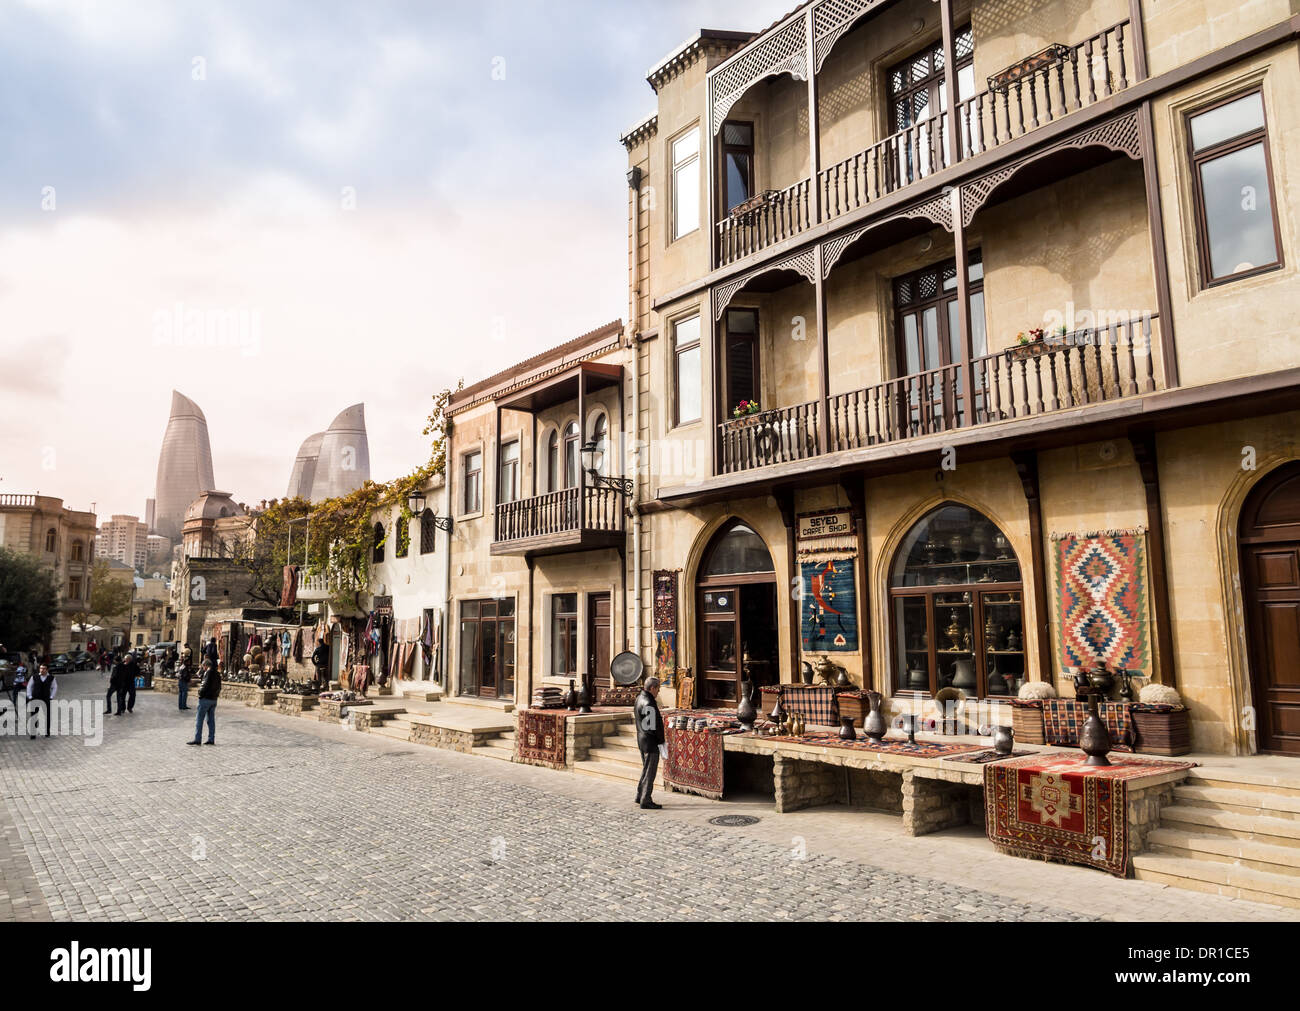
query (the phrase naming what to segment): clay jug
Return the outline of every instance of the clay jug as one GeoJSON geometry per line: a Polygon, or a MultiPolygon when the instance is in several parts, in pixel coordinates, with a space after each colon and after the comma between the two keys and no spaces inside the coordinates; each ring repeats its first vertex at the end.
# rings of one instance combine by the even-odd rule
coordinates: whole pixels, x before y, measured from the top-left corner
{"type": "Polygon", "coordinates": [[[867,696],[869,711],[864,720],[863,726],[864,734],[867,738],[878,743],[884,738],[888,728],[882,712],[883,695],[874,691],[868,691],[867,696]]]}
{"type": "Polygon", "coordinates": [[[741,685],[741,695],[737,710],[736,717],[742,728],[747,731],[752,731],[758,714],[754,699],[755,688],[750,681],[743,681],[741,685]]]}

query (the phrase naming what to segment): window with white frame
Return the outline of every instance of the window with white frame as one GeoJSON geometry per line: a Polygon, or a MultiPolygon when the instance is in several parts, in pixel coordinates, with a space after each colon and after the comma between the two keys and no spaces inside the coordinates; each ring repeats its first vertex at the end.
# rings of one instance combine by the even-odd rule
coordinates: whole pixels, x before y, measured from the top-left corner
{"type": "Polygon", "coordinates": [[[700,220],[700,137],[698,128],[693,128],[672,142],[672,180],[673,240],[677,239],[699,228],[700,220]]]}

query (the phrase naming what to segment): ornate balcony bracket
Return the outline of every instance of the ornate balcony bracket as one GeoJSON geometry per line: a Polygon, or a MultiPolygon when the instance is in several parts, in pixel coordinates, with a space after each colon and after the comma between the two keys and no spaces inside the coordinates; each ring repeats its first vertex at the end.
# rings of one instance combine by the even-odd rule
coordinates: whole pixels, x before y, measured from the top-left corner
{"type": "Polygon", "coordinates": [[[910,218],[922,218],[951,232],[953,228],[952,217],[952,201],[950,192],[945,192],[881,220],[840,235],[825,242],[823,248],[823,279],[827,278],[848,248],[868,232],[894,221],[910,218]]]}
{"type": "Polygon", "coordinates": [[[961,185],[962,227],[968,227],[979,209],[983,207],[995,190],[1026,166],[1041,159],[1068,149],[1082,150],[1092,146],[1101,146],[1126,155],[1133,160],[1142,160],[1143,154],[1138,125],[1138,111],[1134,110],[1050,145],[961,185]]]}
{"type": "Polygon", "coordinates": [[[715,321],[720,319],[734,297],[743,287],[755,278],[766,273],[787,270],[796,272],[811,284],[816,283],[815,258],[814,250],[805,250],[769,264],[764,265],[719,286],[716,292],[715,321]]]}
{"type": "Polygon", "coordinates": [[[731,109],[755,83],[767,77],[788,73],[797,81],[806,81],[808,74],[808,59],[806,39],[806,18],[800,17],[792,21],[751,48],[739,54],[720,69],[710,82],[712,101],[712,134],[717,134],[731,109]]]}

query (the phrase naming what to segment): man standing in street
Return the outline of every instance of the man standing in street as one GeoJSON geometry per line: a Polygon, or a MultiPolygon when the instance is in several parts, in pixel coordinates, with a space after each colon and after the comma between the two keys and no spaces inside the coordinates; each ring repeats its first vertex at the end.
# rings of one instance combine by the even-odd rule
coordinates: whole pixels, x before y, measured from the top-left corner
{"type": "Polygon", "coordinates": [[[316,681],[324,687],[328,687],[329,677],[330,648],[323,639],[322,641],[318,642],[311,655],[311,659],[315,672],[316,681]]]}
{"type": "Polygon", "coordinates": [[[653,802],[652,792],[665,740],[662,718],[657,705],[656,699],[660,686],[659,680],[654,676],[647,678],[634,704],[634,716],[636,727],[638,747],[642,755],[643,768],[636,794],[636,802],[642,809],[660,809],[661,805],[653,802]]]}
{"type": "Polygon", "coordinates": [[[175,675],[177,679],[178,697],[178,710],[185,710],[189,709],[187,702],[190,685],[194,673],[187,658],[180,661],[176,668],[175,675]]]}
{"type": "Polygon", "coordinates": [[[110,667],[110,672],[106,697],[104,714],[108,715],[112,710],[113,699],[117,698],[117,715],[121,714],[124,704],[124,693],[122,689],[123,667],[123,657],[119,654],[113,658],[110,667]]]}
{"type": "MultiPolygon", "coordinates": [[[[123,663],[123,681],[119,689],[119,699],[125,699],[127,713],[133,712],[136,695],[136,678],[140,670],[136,656],[134,652],[128,652],[123,663]]],[[[119,700],[119,715],[122,708],[122,702],[119,700]]]]}
{"type": "Polygon", "coordinates": [[[195,738],[188,742],[188,745],[201,745],[202,726],[206,717],[208,728],[208,739],[205,743],[209,745],[215,745],[215,711],[222,682],[215,663],[210,663],[205,666],[198,693],[199,701],[195,729],[195,738]]]}
{"type": "Polygon", "coordinates": [[[31,722],[34,716],[39,713],[44,726],[46,738],[50,736],[51,704],[57,693],[57,683],[45,664],[41,664],[37,676],[32,678],[27,682],[28,720],[29,738],[33,739],[37,736],[31,729],[31,722]]]}

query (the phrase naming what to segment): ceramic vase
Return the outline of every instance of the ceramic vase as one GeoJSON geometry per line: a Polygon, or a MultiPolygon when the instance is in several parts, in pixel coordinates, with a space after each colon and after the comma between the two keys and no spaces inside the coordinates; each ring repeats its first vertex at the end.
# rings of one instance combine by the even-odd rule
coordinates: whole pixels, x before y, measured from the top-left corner
{"type": "Polygon", "coordinates": [[[868,691],[867,696],[869,711],[864,719],[863,728],[865,737],[877,743],[883,739],[887,731],[887,724],[882,713],[883,696],[879,693],[874,691],[868,691]]]}
{"type": "Polygon", "coordinates": [[[578,705],[574,679],[569,679],[569,687],[563,698],[564,708],[571,711],[576,709],[578,705]]]}
{"type": "Polygon", "coordinates": [[[1110,766],[1107,756],[1112,744],[1109,732],[1099,712],[1097,695],[1088,696],[1089,714],[1080,732],[1079,739],[1079,747],[1088,757],[1085,764],[1092,766],[1110,766]]]}
{"type": "Polygon", "coordinates": [[[993,732],[993,748],[996,753],[1002,755],[1011,755],[1014,744],[1014,729],[1010,726],[998,725],[993,732]]]}
{"type": "Polygon", "coordinates": [[[857,737],[852,716],[840,716],[841,728],[839,735],[841,740],[854,741],[857,737]]]}
{"type": "Polygon", "coordinates": [[[743,730],[751,732],[754,728],[754,723],[757,718],[758,712],[754,700],[755,689],[750,682],[744,681],[741,687],[741,697],[737,709],[736,718],[743,730]]]}

